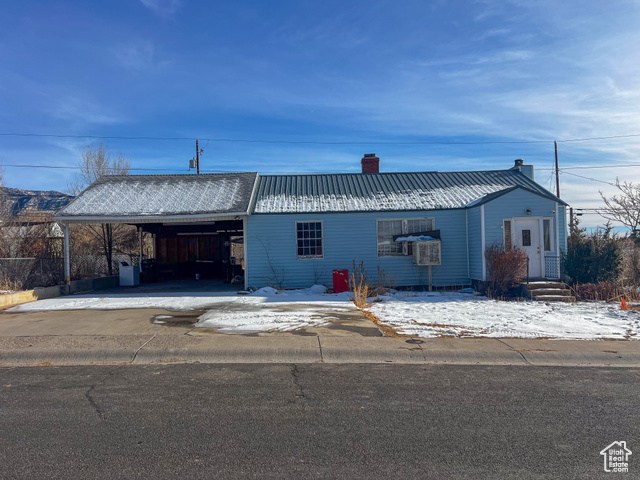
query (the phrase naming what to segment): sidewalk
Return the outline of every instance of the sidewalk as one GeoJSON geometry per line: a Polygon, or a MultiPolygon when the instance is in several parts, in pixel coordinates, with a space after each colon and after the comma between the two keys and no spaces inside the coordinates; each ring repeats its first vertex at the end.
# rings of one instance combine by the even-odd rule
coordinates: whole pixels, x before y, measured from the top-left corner
{"type": "Polygon", "coordinates": [[[492,365],[552,366],[640,367],[640,342],[611,340],[585,341],[467,338],[443,338],[421,339],[333,335],[244,336],[234,335],[68,335],[0,336],[0,366],[118,365],[123,364],[190,363],[358,363],[492,365]]]}

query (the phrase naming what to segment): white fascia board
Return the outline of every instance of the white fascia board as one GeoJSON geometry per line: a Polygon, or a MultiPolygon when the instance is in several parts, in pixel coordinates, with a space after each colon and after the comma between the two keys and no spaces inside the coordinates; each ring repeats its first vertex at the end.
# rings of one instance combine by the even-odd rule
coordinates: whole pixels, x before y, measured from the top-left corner
{"type": "Polygon", "coordinates": [[[482,254],[482,280],[486,282],[486,259],[485,252],[486,248],[485,227],[485,206],[484,204],[480,206],[481,220],[481,238],[482,254]]]}
{"type": "Polygon", "coordinates": [[[253,212],[255,208],[255,201],[257,194],[259,183],[259,175],[257,172],[254,182],[254,184],[247,209],[247,215],[251,215],[253,212]]]}
{"type": "Polygon", "coordinates": [[[64,223],[89,224],[100,224],[104,223],[117,224],[135,224],[158,223],[183,223],[191,221],[213,221],[234,220],[238,217],[242,218],[247,216],[247,212],[235,212],[220,214],[197,214],[175,215],[150,215],[128,216],[60,216],[53,217],[54,221],[59,221],[64,223]]]}
{"type": "MultiPolygon", "coordinates": [[[[555,230],[556,250],[556,255],[558,259],[557,263],[558,267],[558,278],[560,278],[561,272],[560,260],[561,256],[559,237],[560,239],[559,210],[559,205],[556,201],[555,206],[555,214],[556,226],[555,230]]],[[[564,229],[565,227],[566,223],[562,225],[564,229]]]]}
{"type": "Polygon", "coordinates": [[[247,225],[248,223],[246,215],[242,220],[243,222],[243,244],[244,266],[244,288],[246,291],[249,287],[248,264],[248,244],[247,225]]]}

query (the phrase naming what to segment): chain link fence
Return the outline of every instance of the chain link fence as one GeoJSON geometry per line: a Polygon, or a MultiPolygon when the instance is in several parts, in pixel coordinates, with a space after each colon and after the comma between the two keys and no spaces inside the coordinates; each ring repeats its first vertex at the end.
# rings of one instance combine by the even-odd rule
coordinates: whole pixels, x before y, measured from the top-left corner
{"type": "Polygon", "coordinates": [[[63,259],[59,258],[0,258],[0,288],[12,290],[14,289],[23,290],[31,289],[35,287],[44,287],[64,283],[64,268],[63,259]]]}
{"type": "MultiPolygon", "coordinates": [[[[0,290],[27,290],[36,287],[44,287],[65,284],[64,267],[64,260],[60,258],[0,258],[0,290]]],[[[108,263],[104,255],[76,255],[71,257],[70,266],[71,280],[86,278],[104,277],[109,275],[108,263]]],[[[139,255],[114,255],[112,259],[112,275],[119,275],[119,267],[122,262],[132,265],[138,265],[139,255]]]]}
{"type": "MultiPolygon", "coordinates": [[[[77,255],[71,257],[70,266],[72,280],[84,278],[92,278],[105,276],[109,275],[108,263],[104,255],[77,255]]],[[[140,257],[137,255],[113,254],[112,259],[112,275],[119,275],[119,267],[123,262],[129,265],[137,265],[140,257]]]]}

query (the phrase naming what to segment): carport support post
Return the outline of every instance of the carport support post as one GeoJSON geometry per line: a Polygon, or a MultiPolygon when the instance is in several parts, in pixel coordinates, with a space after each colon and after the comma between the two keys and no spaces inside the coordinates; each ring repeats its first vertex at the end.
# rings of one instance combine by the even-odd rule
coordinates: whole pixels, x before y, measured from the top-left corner
{"type": "Polygon", "coordinates": [[[64,224],[64,269],[65,279],[66,285],[70,285],[70,259],[69,236],[69,224],[64,224]]]}
{"type": "Polygon", "coordinates": [[[247,290],[249,285],[248,272],[248,255],[247,257],[248,249],[247,223],[247,218],[245,215],[242,220],[243,222],[243,245],[244,267],[244,289],[247,290]]]}
{"type": "Polygon", "coordinates": [[[143,231],[141,226],[138,227],[139,237],[139,266],[140,272],[142,271],[142,267],[143,247],[143,231]]]}

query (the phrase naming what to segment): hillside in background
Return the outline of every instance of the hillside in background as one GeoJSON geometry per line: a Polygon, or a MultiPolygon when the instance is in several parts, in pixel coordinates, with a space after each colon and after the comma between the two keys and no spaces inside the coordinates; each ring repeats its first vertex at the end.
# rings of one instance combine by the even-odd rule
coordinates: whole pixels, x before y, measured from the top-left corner
{"type": "Polygon", "coordinates": [[[12,216],[50,215],[70,202],[74,197],[64,193],[56,191],[49,191],[27,190],[16,188],[0,187],[0,198],[4,206],[3,210],[12,216]]]}

